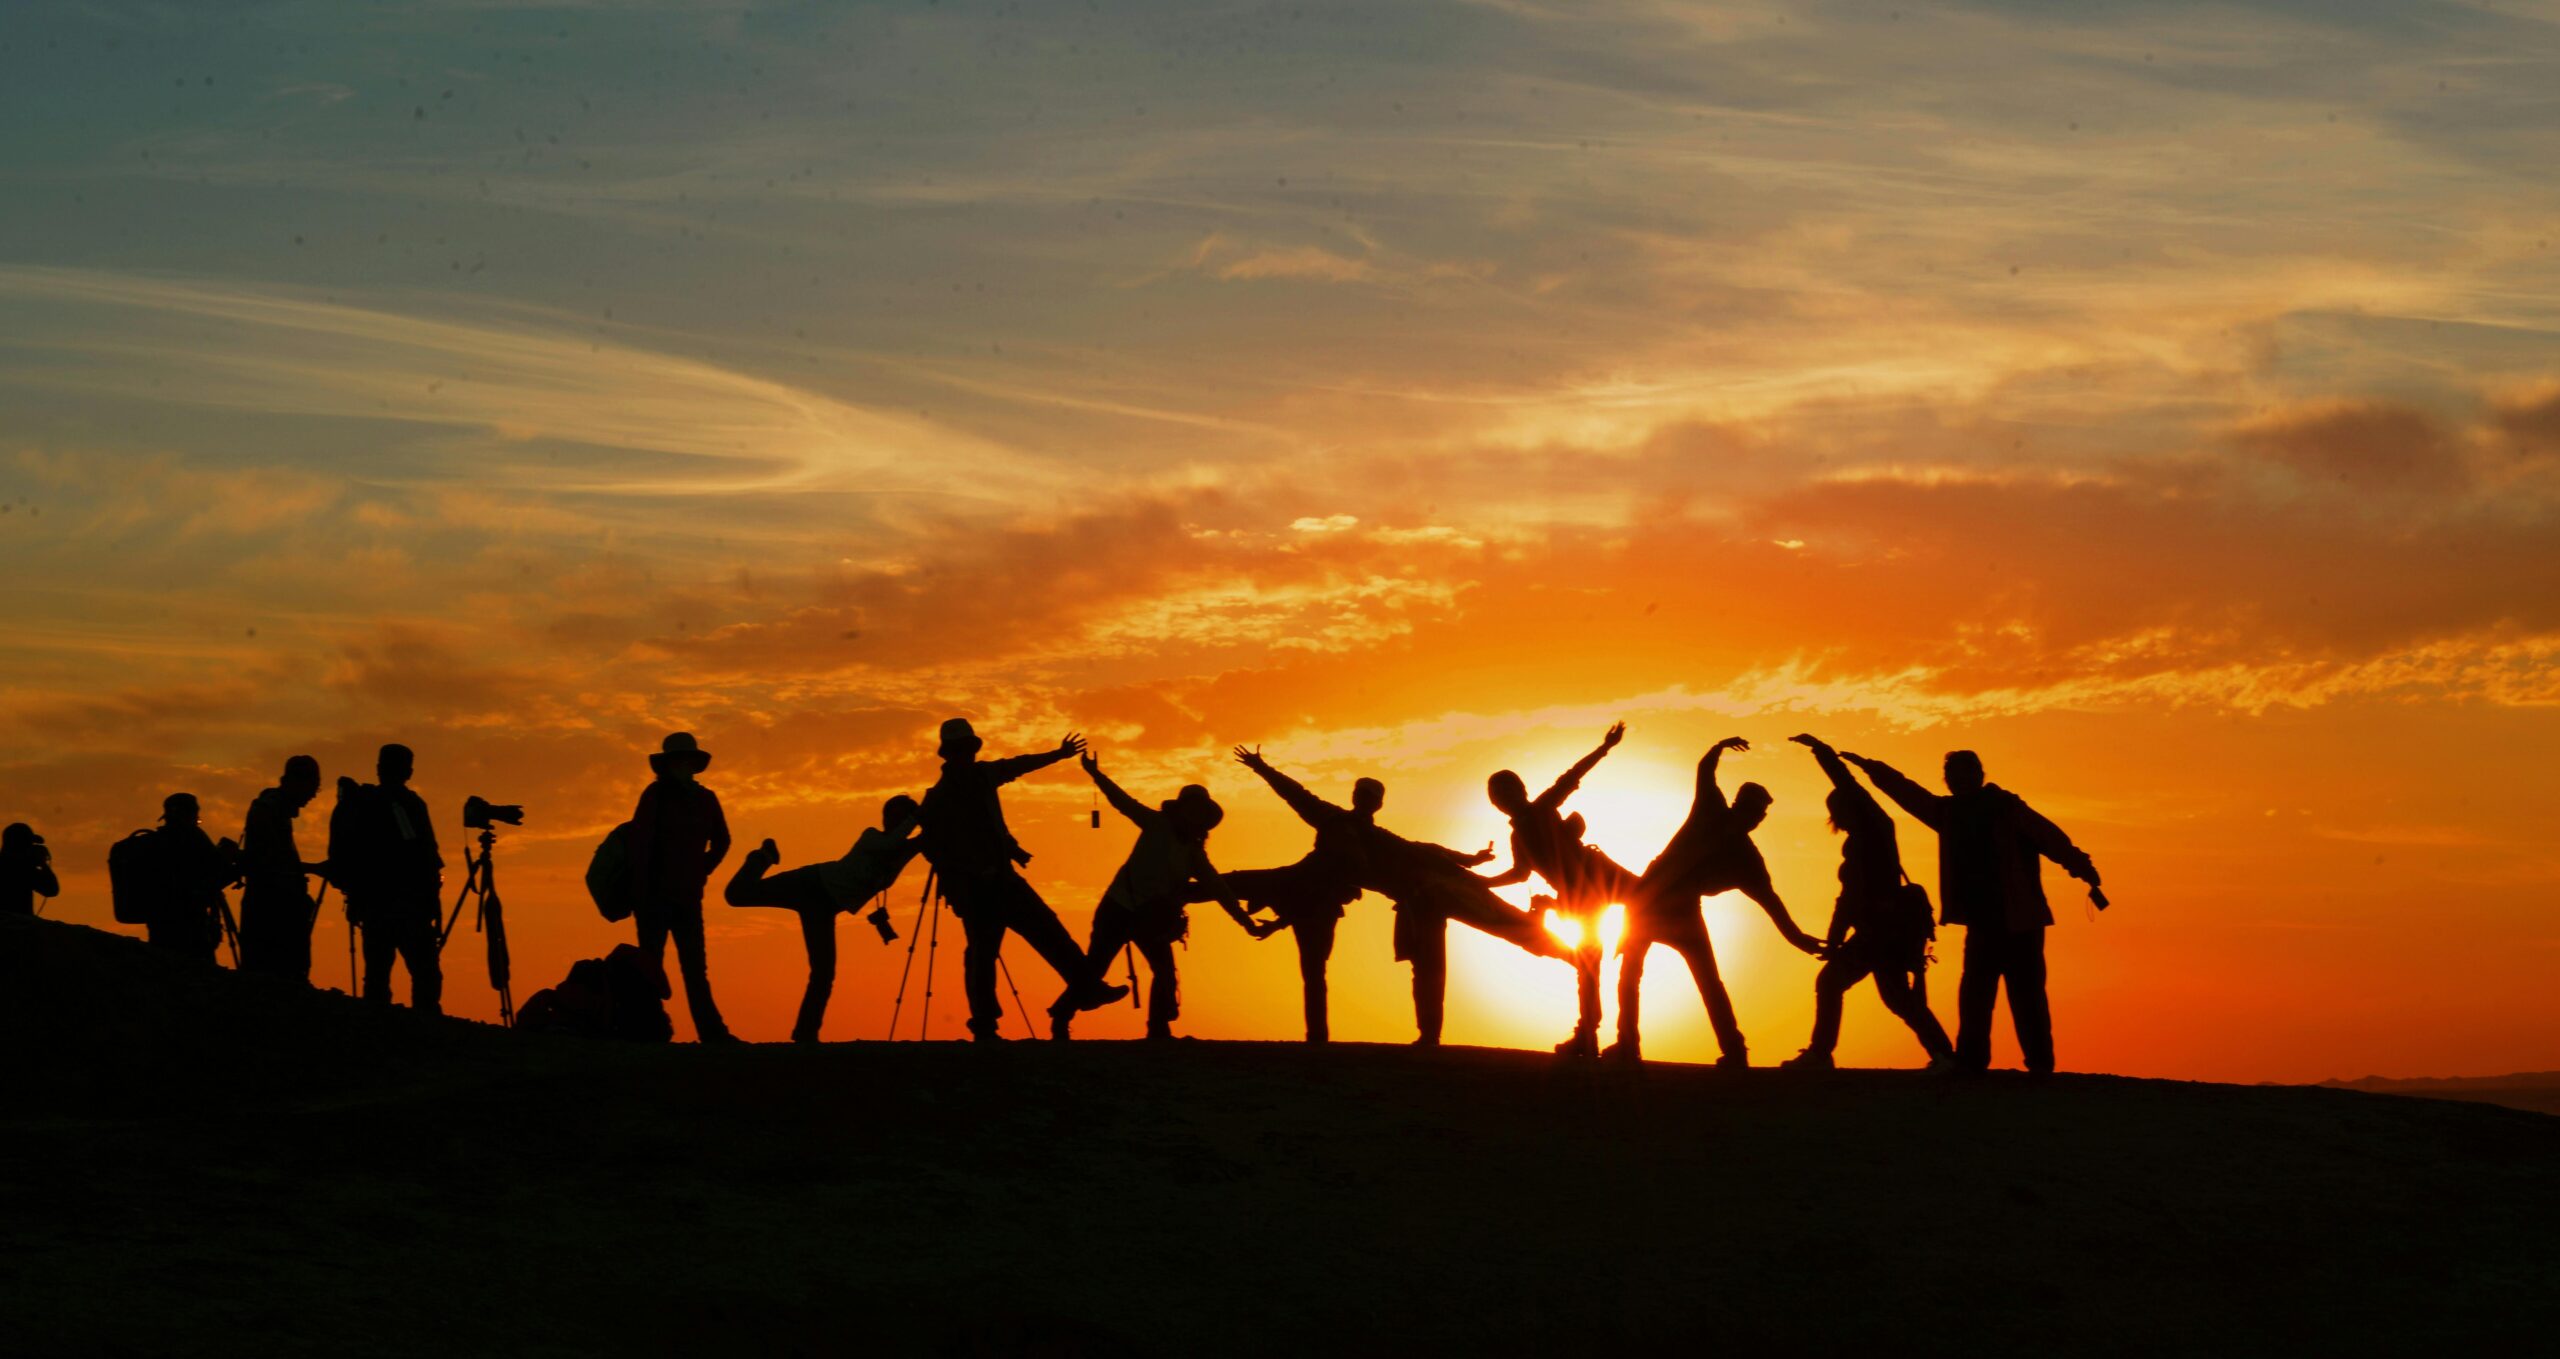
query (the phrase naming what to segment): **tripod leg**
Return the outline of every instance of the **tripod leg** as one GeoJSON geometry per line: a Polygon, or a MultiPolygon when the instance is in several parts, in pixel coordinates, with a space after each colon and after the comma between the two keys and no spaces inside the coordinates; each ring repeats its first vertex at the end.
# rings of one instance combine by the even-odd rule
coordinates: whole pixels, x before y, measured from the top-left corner
{"type": "MultiPolygon", "coordinates": [[[[917,947],[923,941],[928,900],[920,896],[917,913],[909,934],[910,945],[902,968],[900,981],[893,1006],[893,1015],[888,1038],[894,1041],[903,1009],[903,1002],[908,986],[917,947]]],[[[887,894],[885,890],[881,894],[884,908],[887,894]]]]}
{"type": "Polygon", "coordinates": [[[466,850],[466,882],[458,893],[451,913],[440,928],[438,938],[438,952],[442,951],[446,941],[457,924],[463,904],[471,896],[478,884],[480,865],[466,850]]]}
{"type": "Polygon", "coordinates": [[[925,976],[924,1004],[918,1033],[920,1041],[929,1038],[929,1023],[933,992],[933,978],[938,955],[938,931],[942,910],[942,901],[937,897],[933,903],[927,953],[927,965],[925,976]]]}
{"type": "Polygon", "coordinates": [[[1010,974],[1009,968],[999,951],[997,959],[998,967],[1003,976],[1021,1018],[1029,1035],[1035,1040],[1039,1033],[1030,1020],[1017,988],[1010,974]]]}

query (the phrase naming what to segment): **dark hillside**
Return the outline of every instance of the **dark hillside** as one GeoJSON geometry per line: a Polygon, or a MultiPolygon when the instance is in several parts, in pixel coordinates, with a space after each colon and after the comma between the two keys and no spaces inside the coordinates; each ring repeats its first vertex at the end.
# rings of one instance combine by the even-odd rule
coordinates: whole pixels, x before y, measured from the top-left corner
{"type": "Polygon", "coordinates": [[[2446,1352],[2560,1324],[2560,1119],[2490,1107],[2302,1088],[2247,1088],[2089,1077],[1944,1082],[1915,1074],[1588,1070],[1517,1052],[1246,1044],[628,1048],[367,1012],[341,997],[270,993],[251,979],[167,967],[133,941],[45,922],[0,920],[0,1021],[8,1025],[0,1163],[0,1352],[33,1353],[1076,1353],[1789,1352],[2446,1352]]]}

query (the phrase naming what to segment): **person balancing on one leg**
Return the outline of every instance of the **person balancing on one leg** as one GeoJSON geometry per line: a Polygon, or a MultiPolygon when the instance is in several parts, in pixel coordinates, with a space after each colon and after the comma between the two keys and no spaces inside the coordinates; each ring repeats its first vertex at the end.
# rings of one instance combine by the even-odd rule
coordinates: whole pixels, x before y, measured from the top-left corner
{"type": "Polygon", "coordinates": [[[889,889],[922,846],[915,830],[921,815],[917,801],[900,794],[883,803],[880,827],[862,829],[850,851],[837,860],[769,874],[780,861],[780,849],[770,837],[743,857],[740,868],[725,887],[723,896],[731,907],[782,907],[797,913],[811,970],[790,1038],[795,1043],[817,1043],[836,972],[836,916],[841,912],[854,912],[889,889]]]}
{"type": "MultiPolygon", "coordinates": [[[[1201,784],[1185,785],[1175,798],[1150,809],[1103,773],[1095,757],[1086,752],[1080,765],[1112,807],[1139,828],[1139,837],[1096,908],[1086,957],[1099,973],[1106,973],[1114,956],[1133,945],[1146,959],[1150,975],[1145,1036],[1151,1040],[1169,1040],[1179,1011],[1179,985],[1173,946],[1189,934],[1185,897],[1190,890],[1221,891],[1219,875],[1204,852],[1207,836],[1223,820],[1223,811],[1201,784]]],[[[1072,989],[1049,1008],[1053,1038],[1067,1039],[1076,1009],[1072,989]]],[[[1228,897],[1227,910],[1241,919],[1243,911],[1228,897]]]]}
{"type": "Polygon", "coordinates": [[[1911,1028],[1926,1053],[1930,1070],[1941,1070],[1953,1063],[1953,1044],[1928,1006],[1925,987],[1928,944],[1934,933],[1928,896],[1903,872],[1893,820],[1858,781],[1832,747],[1810,734],[1790,738],[1809,749],[1834,786],[1826,801],[1830,823],[1843,837],[1838,894],[1826,940],[1829,956],[1816,978],[1816,1013],[1811,1038],[1802,1053],[1780,1065],[1792,1068],[1830,1069],[1840,1030],[1844,997],[1858,982],[1872,974],[1879,999],[1911,1028]]]}
{"type": "Polygon", "coordinates": [[[941,891],[964,928],[963,980],[970,1010],[969,1031],[980,1042],[999,1042],[1002,1011],[995,984],[1000,951],[1008,933],[1018,933],[1054,968],[1068,988],[1062,1002],[1081,1012],[1124,998],[1127,988],[1106,983],[1056,915],[1018,871],[1031,857],[1009,831],[998,792],[1013,780],[1083,752],[1084,740],[1072,732],[1053,750],[993,760],[978,759],[984,743],[965,718],[952,718],[941,724],[939,748],[943,771],[922,802],[923,852],[934,867],[941,891]]]}
{"type": "Polygon", "coordinates": [[[1533,800],[1518,773],[1503,769],[1488,779],[1488,798],[1510,820],[1512,865],[1485,880],[1490,887],[1525,881],[1534,871],[1554,890],[1550,909],[1579,925],[1579,942],[1575,949],[1578,1018],[1575,1030],[1555,1051],[1570,1056],[1596,1056],[1600,1011],[1600,975],[1602,945],[1596,923],[1607,905],[1632,901],[1636,877],[1581,839],[1579,816],[1569,819],[1561,815],[1562,804],[1579,788],[1581,780],[1624,738],[1625,725],[1612,725],[1600,743],[1533,800]]]}

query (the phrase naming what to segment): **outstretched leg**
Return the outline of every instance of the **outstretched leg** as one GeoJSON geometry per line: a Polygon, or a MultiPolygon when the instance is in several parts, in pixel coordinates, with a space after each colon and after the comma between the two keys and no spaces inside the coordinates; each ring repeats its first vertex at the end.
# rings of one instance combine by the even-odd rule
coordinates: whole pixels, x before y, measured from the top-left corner
{"type": "Polygon", "coordinates": [[[1954,1049],[1944,1029],[1928,1006],[1925,993],[1925,975],[1888,966],[1874,972],[1878,996],[1890,1011],[1905,1022],[1933,1061],[1951,1056],[1954,1049]]]}

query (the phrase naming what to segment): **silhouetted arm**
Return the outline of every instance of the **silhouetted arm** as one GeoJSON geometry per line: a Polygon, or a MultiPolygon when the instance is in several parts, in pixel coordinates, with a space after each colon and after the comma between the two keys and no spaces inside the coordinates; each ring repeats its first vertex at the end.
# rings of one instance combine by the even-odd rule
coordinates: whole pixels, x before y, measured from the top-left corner
{"type": "Polygon", "coordinates": [[[1258,752],[1238,747],[1235,753],[1239,762],[1262,778],[1303,821],[1318,829],[1351,816],[1347,809],[1328,803],[1317,797],[1296,780],[1272,767],[1258,752]]]}
{"type": "Polygon", "coordinates": [[[716,794],[704,787],[703,793],[710,802],[711,822],[705,873],[715,870],[725,858],[732,844],[732,837],[725,818],[725,813],[716,794]]]}
{"type": "Polygon", "coordinates": [[[1561,775],[1535,800],[1537,805],[1550,809],[1558,808],[1578,788],[1581,781],[1623,738],[1625,726],[1622,721],[1609,728],[1600,744],[1561,775]]]}
{"type": "Polygon", "coordinates": [[[1430,842],[1407,842],[1417,847],[1445,857],[1450,861],[1463,868],[1471,868],[1489,861],[1495,855],[1490,844],[1482,851],[1472,852],[1459,851],[1449,847],[1430,842]]]}
{"type": "Polygon", "coordinates": [[[1087,746],[1080,734],[1070,733],[1055,749],[980,762],[978,766],[986,772],[991,785],[1002,785],[1070,757],[1083,754],[1087,746]]]}
{"type": "Polygon", "coordinates": [[[1160,814],[1157,810],[1146,806],[1127,793],[1101,770],[1097,760],[1088,752],[1080,759],[1081,766],[1103,796],[1122,816],[1143,828],[1154,824],[1160,814]]]}
{"type": "Polygon", "coordinates": [[[1741,737],[1728,737],[1711,747],[1698,764],[1691,819],[1696,819],[1701,809],[1710,807],[1719,812],[1729,810],[1729,805],[1719,786],[1718,777],[1721,755],[1728,749],[1748,751],[1749,743],[1741,737]]]}
{"type": "Polygon", "coordinates": [[[55,898],[60,892],[59,882],[54,868],[49,860],[36,866],[30,880],[30,885],[36,894],[47,899],[55,898]]]}
{"type": "Polygon", "coordinates": [[[1844,754],[1843,759],[1863,771],[1876,787],[1914,818],[1934,829],[1943,829],[1947,798],[1923,787],[1882,762],[1854,754],[1844,754]]]}
{"type": "Polygon", "coordinates": [[[1808,748],[1836,790],[1848,795],[1881,814],[1882,808],[1875,803],[1873,795],[1856,779],[1838,752],[1828,744],[1808,734],[1800,734],[1790,739],[1808,748]]]}
{"type": "Polygon", "coordinates": [[[1778,894],[1756,849],[1750,849],[1750,867],[1738,889],[1762,909],[1792,945],[1809,954],[1819,957],[1825,952],[1825,945],[1802,930],[1794,920],[1778,894]]]}
{"type": "Polygon", "coordinates": [[[1525,882],[1534,871],[1521,851],[1521,834],[1515,829],[1511,838],[1512,864],[1499,874],[1485,876],[1482,880],[1489,886],[1501,886],[1525,882]]]}
{"type": "Polygon", "coordinates": [[[2101,885],[2098,871],[2086,852],[2078,848],[2058,825],[2012,795],[2011,803],[2018,833],[2044,857],[2053,861],[2070,875],[2094,887],[2101,885]]]}

